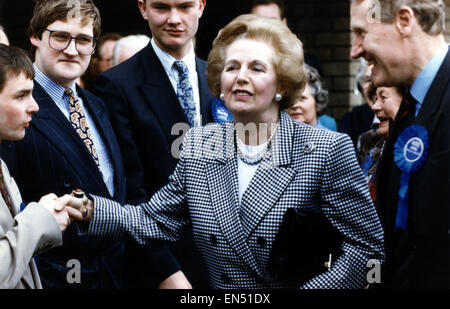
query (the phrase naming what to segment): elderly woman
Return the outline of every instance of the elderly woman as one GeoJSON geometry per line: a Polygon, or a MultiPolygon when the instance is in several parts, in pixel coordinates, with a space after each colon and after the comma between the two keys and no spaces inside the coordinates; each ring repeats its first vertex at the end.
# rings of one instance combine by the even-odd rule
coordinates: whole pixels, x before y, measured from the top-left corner
{"type": "MultiPolygon", "coordinates": [[[[167,185],[161,189],[146,203],[137,206],[121,205],[101,197],[93,196],[89,199],[72,199],[71,206],[79,210],[75,219],[90,222],[87,233],[91,235],[120,238],[131,237],[141,244],[149,243],[152,238],[175,241],[179,238],[185,225],[192,223],[195,241],[206,262],[213,288],[360,288],[366,285],[368,259],[383,259],[383,233],[370,197],[365,180],[355,158],[352,143],[347,136],[294,122],[283,110],[291,106],[304,86],[303,59],[302,44],[283,22],[245,14],[234,20],[219,32],[208,59],[208,81],[213,92],[221,97],[234,117],[234,123],[213,124],[205,127],[190,129],[185,138],[179,162],[167,185]],[[330,266],[330,271],[323,267],[323,260],[318,261],[323,269],[313,277],[294,285],[270,276],[269,259],[279,228],[288,209],[294,209],[320,213],[334,226],[342,238],[341,253],[330,266]]],[[[303,243],[294,239],[301,238],[311,239],[316,235],[292,235],[292,248],[302,248],[303,243]]]]}
{"type": "Polygon", "coordinates": [[[378,165],[385,142],[387,139],[389,131],[389,123],[394,120],[399,109],[403,97],[404,89],[396,87],[375,87],[372,83],[367,92],[373,103],[371,107],[379,121],[379,126],[360,135],[358,139],[357,145],[358,161],[360,164],[364,174],[366,175],[369,186],[372,199],[375,203],[376,198],[375,177],[378,165]]]}
{"type": "Polygon", "coordinates": [[[328,128],[322,124],[319,119],[319,115],[324,111],[328,104],[328,91],[324,88],[319,74],[317,70],[309,65],[305,64],[305,72],[307,77],[307,81],[305,89],[301,95],[299,96],[294,105],[286,110],[293,120],[305,123],[317,128],[324,129],[328,128]]]}

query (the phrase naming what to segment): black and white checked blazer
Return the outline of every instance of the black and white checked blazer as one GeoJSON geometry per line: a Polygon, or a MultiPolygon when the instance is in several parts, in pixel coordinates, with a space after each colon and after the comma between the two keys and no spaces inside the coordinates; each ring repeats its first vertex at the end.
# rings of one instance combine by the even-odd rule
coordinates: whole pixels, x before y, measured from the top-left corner
{"type": "Polygon", "coordinates": [[[281,113],[277,134],[272,142],[270,154],[262,162],[243,196],[240,206],[238,199],[238,178],[233,123],[215,124],[192,129],[187,133],[179,162],[167,185],[159,190],[150,201],[139,206],[124,206],[103,198],[94,196],[95,212],[88,231],[92,235],[117,238],[131,237],[141,244],[146,244],[153,238],[176,241],[186,223],[192,222],[195,241],[207,264],[213,288],[297,288],[282,282],[270,282],[268,278],[267,263],[274,240],[286,209],[292,207],[320,210],[344,236],[343,252],[330,270],[312,279],[301,287],[306,288],[363,288],[366,284],[367,264],[369,259],[384,260],[383,231],[369,194],[367,183],[357,162],[352,142],[347,135],[319,129],[292,121],[286,113],[281,113]]]}

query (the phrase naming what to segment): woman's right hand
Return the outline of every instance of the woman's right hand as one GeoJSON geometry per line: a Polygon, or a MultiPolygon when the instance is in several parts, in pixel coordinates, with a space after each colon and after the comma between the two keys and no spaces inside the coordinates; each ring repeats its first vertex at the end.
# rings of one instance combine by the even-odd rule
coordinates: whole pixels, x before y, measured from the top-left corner
{"type": "Polygon", "coordinates": [[[67,205],[65,206],[72,208],[72,211],[68,211],[71,221],[80,221],[88,223],[92,219],[94,212],[94,202],[86,197],[80,198],[74,197],[70,195],[66,195],[63,197],[67,199],[67,205]]]}

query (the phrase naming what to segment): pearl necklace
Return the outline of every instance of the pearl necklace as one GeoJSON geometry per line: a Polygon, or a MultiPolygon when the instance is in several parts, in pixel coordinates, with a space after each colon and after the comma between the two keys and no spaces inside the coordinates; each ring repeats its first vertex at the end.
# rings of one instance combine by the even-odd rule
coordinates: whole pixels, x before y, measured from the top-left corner
{"type": "Polygon", "coordinates": [[[276,132],[278,127],[278,122],[271,135],[268,140],[264,143],[260,145],[254,146],[246,145],[239,139],[237,131],[235,131],[236,140],[237,142],[237,146],[238,158],[242,160],[245,164],[250,165],[255,165],[260,163],[266,155],[267,151],[270,147],[271,141],[276,132]]]}

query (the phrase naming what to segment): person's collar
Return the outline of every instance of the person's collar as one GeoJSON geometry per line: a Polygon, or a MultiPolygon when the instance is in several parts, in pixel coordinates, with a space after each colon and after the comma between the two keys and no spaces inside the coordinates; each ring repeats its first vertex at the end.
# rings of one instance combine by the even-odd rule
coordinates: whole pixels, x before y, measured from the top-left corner
{"type": "Polygon", "coordinates": [[[449,49],[449,47],[447,44],[443,44],[437,51],[429,62],[416,79],[413,84],[410,90],[411,95],[416,99],[419,104],[422,104],[428,91],[444,60],[449,49]]]}
{"type": "MultiPolygon", "coordinates": [[[[64,92],[66,88],[57,83],[40,71],[36,65],[34,64],[35,75],[35,79],[42,87],[48,94],[52,99],[55,102],[60,102],[64,96],[64,92]]],[[[73,93],[77,94],[76,88],[76,84],[75,82],[71,85],[70,89],[74,92],[73,93]]]]}
{"type": "MultiPolygon", "coordinates": [[[[172,69],[174,62],[178,59],[176,59],[158,46],[155,41],[152,37],[151,42],[152,46],[157,56],[161,62],[166,71],[170,71],[172,69]]],[[[184,62],[188,68],[190,72],[194,72],[196,69],[195,54],[193,46],[193,42],[192,44],[191,42],[192,46],[190,50],[187,55],[181,59],[180,60],[184,62]]]]}

